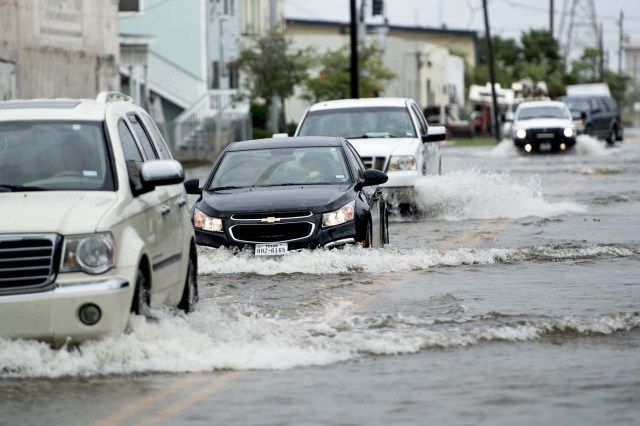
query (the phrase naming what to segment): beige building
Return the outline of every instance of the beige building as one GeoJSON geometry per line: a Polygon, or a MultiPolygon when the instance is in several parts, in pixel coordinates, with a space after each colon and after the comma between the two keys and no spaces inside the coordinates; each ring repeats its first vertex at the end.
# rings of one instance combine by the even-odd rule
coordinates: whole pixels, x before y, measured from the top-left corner
{"type": "MultiPolygon", "coordinates": [[[[460,105],[465,103],[464,84],[464,71],[476,65],[477,36],[475,32],[392,27],[384,34],[383,28],[370,27],[365,36],[365,41],[378,43],[383,50],[383,59],[385,64],[395,75],[380,95],[385,96],[413,98],[425,110],[440,110],[440,106],[460,105]]],[[[286,33],[298,48],[312,47],[320,56],[329,50],[336,50],[350,43],[350,29],[348,23],[324,22],[286,19],[286,33]]],[[[297,122],[309,104],[298,95],[287,100],[285,110],[287,123],[297,122]]]]}
{"type": "Polygon", "coordinates": [[[0,61],[3,65],[0,75],[0,96],[15,98],[61,97],[95,97],[98,92],[105,90],[119,90],[118,64],[119,60],[118,3],[111,0],[0,0],[0,61]]]}
{"type": "Polygon", "coordinates": [[[640,45],[634,46],[629,45],[624,47],[625,56],[624,67],[624,71],[627,75],[631,77],[632,83],[636,85],[640,85],[640,45]]]}

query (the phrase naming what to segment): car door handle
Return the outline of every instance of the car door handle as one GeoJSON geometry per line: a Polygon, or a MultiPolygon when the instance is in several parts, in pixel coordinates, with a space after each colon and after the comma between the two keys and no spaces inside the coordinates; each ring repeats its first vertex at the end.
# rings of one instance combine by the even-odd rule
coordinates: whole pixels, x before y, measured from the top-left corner
{"type": "Polygon", "coordinates": [[[178,207],[182,207],[186,205],[186,200],[183,198],[179,198],[177,201],[177,203],[178,207]]]}
{"type": "Polygon", "coordinates": [[[170,213],[171,209],[169,206],[167,206],[165,205],[160,208],[162,216],[165,216],[170,213]]]}

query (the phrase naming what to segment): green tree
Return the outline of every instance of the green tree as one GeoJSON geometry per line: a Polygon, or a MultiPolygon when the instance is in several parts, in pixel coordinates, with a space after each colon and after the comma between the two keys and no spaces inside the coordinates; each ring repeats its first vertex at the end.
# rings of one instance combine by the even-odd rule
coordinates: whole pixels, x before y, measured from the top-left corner
{"type": "MultiPolygon", "coordinates": [[[[293,95],[296,86],[307,80],[308,70],[314,62],[311,49],[293,49],[291,40],[285,37],[284,32],[278,31],[256,39],[251,46],[243,46],[240,51],[238,59],[232,63],[243,73],[251,92],[252,99],[259,98],[263,99],[268,111],[271,105],[273,96],[279,97],[283,106],[285,100],[293,95]]],[[[283,122],[284,112],[284,106],[281,111],[280,121],[283,122]]],[[[276,132],[276,129],[269,129],[276,132]]]]}
{"type": "MultiPolygon", "coordinates": [[[[328,51],[319,58],[319,70],[316,76],[308,79],[304,82],[302,97],[312,103],[326,100],[351,98],[350,48],[348,44],[339,49],[328,51]]],[[[377,48],[373,43],[360,47],[358,56],[359,72],[359,92],[361,96],[369,97],[377,95],[394,76],[393,72],[384,66],[382,54],[382,50],[377,48]]]]}

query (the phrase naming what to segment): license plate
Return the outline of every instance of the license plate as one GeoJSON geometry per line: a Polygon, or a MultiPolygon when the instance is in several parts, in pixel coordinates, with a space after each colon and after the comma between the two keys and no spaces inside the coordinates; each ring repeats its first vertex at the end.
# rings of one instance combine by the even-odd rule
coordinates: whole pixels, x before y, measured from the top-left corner
{"type": "Polygon", "coordinates": [[[539,133],[538,135],[537,133],[537,138],[540,139],[551,139],[554,137],[554,133],[539,133]]]}
{"type": "Polygon", "coordinates": [[[271,244],[255,244],[255,255],[269,256],[272,255],[282,255],[287,253],[288,249],[288,245],[285,243],[275,243],[271,244]]]}
{"type": "Polygon", "coordinates": [[[546,143],[541,143],[539,147],[540,151],[550,151],[551,149],[551,143],[545,142],[546,143]]]}

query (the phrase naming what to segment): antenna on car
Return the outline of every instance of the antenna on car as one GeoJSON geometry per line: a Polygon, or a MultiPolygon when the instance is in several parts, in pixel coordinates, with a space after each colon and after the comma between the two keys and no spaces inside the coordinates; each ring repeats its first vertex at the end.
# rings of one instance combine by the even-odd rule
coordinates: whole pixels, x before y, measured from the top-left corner
{"type": "Polygon", "coordinates": [[[96,101],[103,104],[111,102],[122,101],[129,102],[133,102],[133,99],[129,96],[119,92],[111,91],[104,91],[100,92],[96,98],[96,101]]]}

